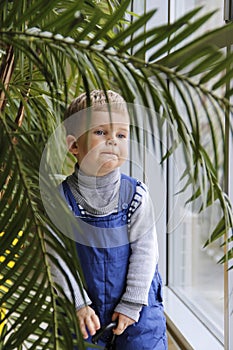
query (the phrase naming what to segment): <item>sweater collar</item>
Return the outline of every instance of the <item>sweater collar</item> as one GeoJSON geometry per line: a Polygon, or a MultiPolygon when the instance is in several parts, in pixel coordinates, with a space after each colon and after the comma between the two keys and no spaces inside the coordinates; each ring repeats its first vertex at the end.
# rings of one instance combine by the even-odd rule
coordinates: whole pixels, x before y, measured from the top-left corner
{"type": "Polygon", "coordinates": [[[107,174],[103,176],[90,176],[85,174],[79,167],[78,163],[76,163],[75,168],[74,175],[77,181],[79,188],[84,188],[86,187],[91,190],[91,189],[95,190],[95,189],[99,190],[104,189],[106,190],[106,187],[108,190],[112,187],[119,182],[120,176],[120,169],[118,168],[107,174]]]}
{"type": "Polygon", "coordinates": [[[97,177],[93,176],[88,176],[79,168],[78,164],[76,164],[74,173],[67,178],[68,183],[76,201],[79,204],[88,212],[95,215],[107,215],[112,212],[117,211],[119,196],[120,180],[121,179],[120,168],[118,168],[104,176],[97,177]]]}

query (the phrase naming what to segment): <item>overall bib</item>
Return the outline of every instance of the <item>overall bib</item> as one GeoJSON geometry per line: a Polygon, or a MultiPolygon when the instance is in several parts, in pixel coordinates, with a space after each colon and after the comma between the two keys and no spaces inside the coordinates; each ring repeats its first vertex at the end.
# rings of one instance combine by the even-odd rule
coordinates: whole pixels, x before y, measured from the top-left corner
{"type": "MultiPolygon", "coordinates": [[[[79,221],[80,230],[86,232],[75,237],[82,237],[77,239],[76,246],[87,288],[86,289],[89,297],[92,302],[91,307],[94,309],[100,320],[101,326],[105,325],[111,322],[111,318],[115,308],[125,291],[129,261],[131,251],[129,239],[130,218],[133,212],[137,209],[138,199],[137,186],[140,186],[140,182],[133,178],[122,174],[121,179],[118,212],[109,215],[98,217],[87,214],[85,210],[76,202],[72,193],[66,181],[62,183],[65,199],[79,221]]],[[[161,279],[157,266],[149,292],[148,299],[148,306],[143,306],[140,316],[139,321],[128,327],[122,335],[116,337],[116,350],[167,350],[166,327],[166,323],[163,310],[161,290],[162,286],[161,279]]],[[[98,345],[105,345],[109,338],[109,334],[105,334],[98,345]]],[[[91,336],[87,341],[91,343],[91,336]]],[[[93,347],[86,350],[93,349],[93,347]]]]}

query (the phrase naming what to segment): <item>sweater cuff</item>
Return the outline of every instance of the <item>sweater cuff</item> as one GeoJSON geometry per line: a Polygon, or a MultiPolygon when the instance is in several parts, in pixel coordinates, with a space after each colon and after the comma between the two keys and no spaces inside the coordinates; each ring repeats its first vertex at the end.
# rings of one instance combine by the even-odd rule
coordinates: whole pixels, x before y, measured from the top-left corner
{"type": "Polygon", "coordinates": [[[92,303],[85,290],[83,290],[83,295],[81,292],[78,287],[75,293],[75,306],[76,310],[78,310],[85,306],[90,305],[92,303]]]}
{"type": "Polygon", "coordinates": [[[140,312],[142,309],[143,305],[141,304],[134,303],[128,302],[122,300],[116,307],[114,311],[123,314],[128,317],[138,322],[140,316],[140,312]]]}
{"type": "Polygon", "coordinates": [[[149,292],[147,288],[137,287],[132,286],[128,286],[127,285],[126,290],[122,297],[122,300],[128,302],[136,304],[147,305],[148,305],[148,292],[149,292]]]}

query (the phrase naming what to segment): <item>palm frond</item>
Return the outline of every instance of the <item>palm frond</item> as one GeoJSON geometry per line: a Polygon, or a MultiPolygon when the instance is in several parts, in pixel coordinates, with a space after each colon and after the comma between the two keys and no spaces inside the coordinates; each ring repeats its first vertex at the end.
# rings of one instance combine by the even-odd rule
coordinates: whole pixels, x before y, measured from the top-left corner
{"type": "MultiPolygon", "coordinates": [[[[84,343],[77,332],[77,324],[74,324],[75,316],[75,311],[70,301],[67,304],[68,309],[64,309],[58,304],[60,299],[56,294],[55,290],[56,286],[49,270],[48,255],[45,248],[45,240],[44,235],[51,236],[46,218],[43,213],[39,199],[38,186],[39,150],[32,140],[31,135],[12,130],[12,123],[7,123],[1,119],[1,142],[4,146],[1,155],[1,180],[2,186],[0,207],[1,215],[0,237],[1,243],[0,248],[1,266],[0,271],[1,281],[0,292],[1,296],[0,308],[6,310],[5,318],[1,321],[6,321],[6,328],[1,340],[3,348],[12,349],[18,348],[23,344],[30,344],[32,338],[42,348],[52,349],[59,348],[61,341],[66,347],[70,346],[72,337],[64,332],[61,317],[65,319],[68,328],[78,335],[80,344],[84,343]],[[10,160],[10,167],[7,165],[10,160]]],[[[63,248],[59,253],[63,260],[68,260],[63,248]]],[[[74,265],[71,270],[75,271],[74,266],[78,271],[79,267],[74,265]]],[[[60,246],[57,241],[56,250],[60,246]]],[[[76,337],[73,342],[78,342],[76,337]]],[[[71,241],[67,240],[69,245],[71,241]]]]}

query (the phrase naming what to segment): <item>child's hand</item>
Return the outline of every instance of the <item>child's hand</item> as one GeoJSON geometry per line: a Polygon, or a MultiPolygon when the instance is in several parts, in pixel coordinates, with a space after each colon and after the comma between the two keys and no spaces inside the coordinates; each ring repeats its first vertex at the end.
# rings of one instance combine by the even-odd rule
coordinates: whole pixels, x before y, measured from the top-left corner
{"type": "Polygon", "coordinates": [[[123,333],[127,327],[131,325],[136,322],[136,321],[131,318],[130,318],[123,314],[116,312],[114,312],[112,317],[112,321],[116,321],[114,320],[118,319],[118,324],[117,328],[113,330],[113,333],[117,335],[119,335],[123,333]]]}
{"type": "Polygon", "coordinates": [[[91,307],[87,306],[84,307],[76,311],[77,316],[78,318],[80,329],[84,339],[87,339],[88,337],[87,328],[90,334],[90,335],[94,335],[96,332],[100,327],[100,322],[98,317],[95,313],[95,312],[91,307]]]}

